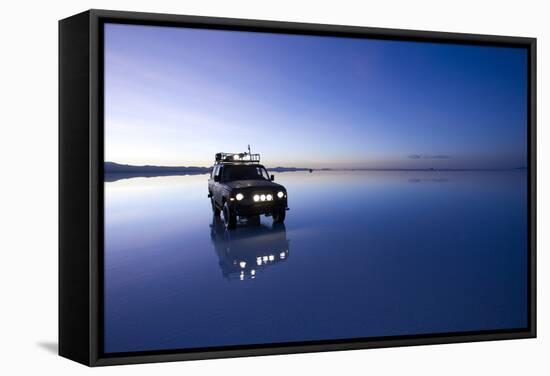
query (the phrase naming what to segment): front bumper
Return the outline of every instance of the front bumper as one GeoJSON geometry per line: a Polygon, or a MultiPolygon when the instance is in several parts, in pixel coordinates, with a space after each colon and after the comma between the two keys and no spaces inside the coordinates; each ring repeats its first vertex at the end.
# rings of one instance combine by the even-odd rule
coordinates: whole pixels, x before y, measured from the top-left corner
{"type": "Polygon", "coordinates": [[[267,202],[268,201],[260,202],[245,202],[231,201],[230,208],[235,211],[236,215],[241,216],[250,216],[270,214],[283,210],[288,210],[287,205],[287,199],[282,199],[284,200],[279,200],[267,202]]]}

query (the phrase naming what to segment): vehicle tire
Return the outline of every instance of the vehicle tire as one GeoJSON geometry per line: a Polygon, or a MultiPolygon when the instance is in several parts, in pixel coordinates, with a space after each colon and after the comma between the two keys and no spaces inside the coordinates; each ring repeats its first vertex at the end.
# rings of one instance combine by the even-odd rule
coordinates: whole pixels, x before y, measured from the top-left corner
{"type": "Polygon", "coordinates": [[[220,215],[220,209],[216,206],[215,202],[214,197],[211,197],[211,203],[213,214],[215,217],[219,217],[220,215]]]}
{"type": "Polygon", "coordinates": [[[272,213],[273,221],[275,223],[284,223],[286,216],[286,211],[285,209],[281,209],[277,211],[272,213]]]}
{"type": "Polygon", "coordinates": [[[226,229],[234,229],[236,226],[237,220],[237,216],[232,210],[231,211],[227,202],[225,202],[223,208],[223,215],[226,229]]]}

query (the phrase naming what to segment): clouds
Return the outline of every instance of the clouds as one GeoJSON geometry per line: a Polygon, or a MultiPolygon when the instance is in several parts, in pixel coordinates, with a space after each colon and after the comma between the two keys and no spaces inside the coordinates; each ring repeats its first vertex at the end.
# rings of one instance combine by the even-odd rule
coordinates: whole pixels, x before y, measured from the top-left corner
{"type": "Polygon", "coordinates": [[[429,154],[412,154],[407,157],[410,159],[416,160],[423,159],[438,160],[451,159],[451,156],[442,154],[437,154],[433,155],[429,154]]]}

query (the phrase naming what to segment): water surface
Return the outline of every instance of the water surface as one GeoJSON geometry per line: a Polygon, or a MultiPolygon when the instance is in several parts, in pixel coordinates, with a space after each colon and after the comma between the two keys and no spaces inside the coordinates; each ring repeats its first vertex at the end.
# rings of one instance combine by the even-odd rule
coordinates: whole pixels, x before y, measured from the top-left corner
{"type": "Polygon", "coordinates": [[[261,224],[241,222],[236,230],[229,232],[212,215],[207,194],[207,175],[175,176],[124,179],[105,184],[104,346],[106,353],[364,337],[520,328],[527,326],[527,191],[525,172],[427,172],[317,171],[313,173],[289,172],[276,174],[276,182],[287,186],[290,211],[284,226],[273,227],[270,218],[261,217],[261,224]]]}

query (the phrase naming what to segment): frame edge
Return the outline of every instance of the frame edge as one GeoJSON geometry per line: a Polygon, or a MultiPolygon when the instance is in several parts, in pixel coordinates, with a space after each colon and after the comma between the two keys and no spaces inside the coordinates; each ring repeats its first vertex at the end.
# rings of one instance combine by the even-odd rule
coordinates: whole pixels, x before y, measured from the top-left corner
{"type": "Polygon", "coordinates": [[[89,16],[89,63],[89,110],[90,139],[88,144],[90,155],[89,173],[90,247],[90,263],[89,268],[91,284],[89,288],[90,297],[89,348],[87,361],[82,363],[91,366],[100,366],[190,360],[270,355],[330,351],[354,350],[376,348],[502,340],[536,338],[536,86],[536,38],[410,30],[331,25],[292,22],[177,15],[171,14],[116,11],[92,9],[86,12],[89,16]],[[520,331],[503,333],[445,336],[403,339],[387,339],[364,342],[348,342],[340,344],[321,344],[286,346],[274,345],[270,347],[245,349],[233,349],[184,353],[175,351],[169,354],[156,354],[102,357],[99,350],[98,333],[98,304],[100,291],[97,287],[99,262],[99,240],[97,234],[98,214],[98,194],[94,191],[97,184],[101,184],[98,152],[100,125],[98,111],[99,102],[98,83],[99,45],[98,32],[100,19],[126,19],[130,22],[145,21],[175,23],[190,23],[204,26],[215,24],[222,28],[233,27],[260,29],[282,32],[290,29],[296,32],[309,34],[323,29],[326,34],[348,36],[353,35],[376,38],[384,35],[393,38],[412,38],[416,40],[455,43],[513,45],[529,48],[530,66],[529,89],[530,101],[529,106],[530,156],[531,210],[530,247],[531,285],[529,293],[531,300],[530,328],[520,331]]]}

